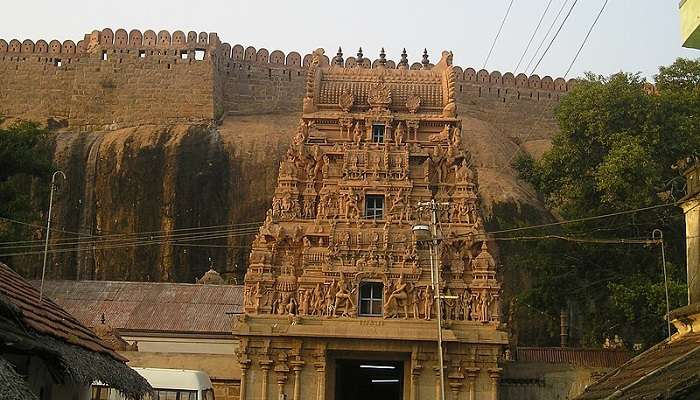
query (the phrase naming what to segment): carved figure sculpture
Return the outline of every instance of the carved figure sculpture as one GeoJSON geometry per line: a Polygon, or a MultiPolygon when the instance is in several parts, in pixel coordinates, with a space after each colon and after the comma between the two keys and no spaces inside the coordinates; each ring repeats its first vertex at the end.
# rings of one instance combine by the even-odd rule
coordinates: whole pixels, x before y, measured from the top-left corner
{"type": "Polygon", "coordinates": [[[404,313],[404,318],[408,318],[408,304],[409,306],[408,297],[408,284],[404,282],[403,272],[399,277],[397,282],[395,288],[388,297],[384,305],[384,318],[398,317],[399,313],[399,307],[403,307],[404,313]]]}
{"type": "Polygon", "coordinates": [[[337,289],[335,296],[334,310],[338,310],[340,305],[345,305],[341,316],[350,316],[350,310],[355,308],[350,291],[348,291],[343,273],[341,272],[339,280],[336,285],[337,289]]]}
{"type": "Polygon", "coordinates": [[[348,219],[355,219],[359,218],[361,213],[358,204],[359,200],[359,196],[355,194],[352,187],[346,195],[345,210],[345,217],[348,219]]]}
{"type": "Polygon", "coordinates": [[[303,122],[305,121],[301,121],[298,126],[297,129],[297,133],[293,139],[293,143],[298,146],[304,143],[305,143],[308,138],[308,125],[303,122]]]}
{"type": "Polygon", "coordinates": [[[452,147],[458,150],[462,148],[462,141],[461,130],[459,127],[455,127],[452,134],[452,141],[451,143],[452,147]]]}
{"type": "Polygon", "coordinates": [[[433,152],[430,156],[430,160],[437,175],[437,182],[441,183],[445,181],[447,177],[447,171],[448,169],[446,156],[442,152],[440,146],[435,146],[433,152]]]}
{"type": "Polygon", "coordinates": [[[413,309],[413,318],[415,319],[419,319],[420,317],[420,305],[423,295],[423,290],[421,289],[414,289],[411,296],[411,301],[413,309]]]}
{"type": "Polygon", "coordinates": [[[395,132],[395,141],[398,146],[400,146],[403,144],[406,137],[406,131],[402,122],[398,122],[397,128],[395,132]]]}
{"type": "Polygon", "coordinates": [[[320,284],[317,284],[312,294],[311,305],[312,315],[322,316],[324,310],[324,295],[321,288],[320,284]]]}
{"type": "Polygon", "coordinates": [[[443,129],[438,133],[434,134],[431,134],[428,138],[430,142],[439,143],[449,143],[450,135],[450,126],[449,124],[445,124],[443,129]]]}
{"type": "Polygon", "coordinates": [[[356,122],[354,126],[353,133],[353,142],[357,145],[359,146],[362,141],[363,137],[362,131],[361,131],[359,122],[356,122]]]}
{"type": "Polygon", "coordinates": [[[427,285],[424,294],[424,320],[430,320],[432,316],[433,307],[434,303],[434,291],[431,285],[427,285]]]}

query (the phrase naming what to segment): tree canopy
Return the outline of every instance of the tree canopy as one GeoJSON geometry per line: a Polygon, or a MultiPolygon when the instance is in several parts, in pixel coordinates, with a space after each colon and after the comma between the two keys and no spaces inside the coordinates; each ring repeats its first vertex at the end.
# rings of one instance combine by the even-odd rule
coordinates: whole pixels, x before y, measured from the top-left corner
{"type": "MultiPolygon", "coordinates": [[[[43,199],[47,181],[53,171],[51,145],[49,140],[50,132],[31,122],[19,121],[5,128],[0,128],[0,217],[32,223],[42,223],[42,212],[43,204],[38,204],[39,199],[43,199]],[[41,185],[36,184],[43,181],[41,185]]],[[[27,226],[0,220],[0,242],[5,242],[27,238],[27,226]]]]}
{"type": "MultiPolygon", "coordinates": [[[[621,73],[606,77],[587,74],[561,102],[555,113],[561,130],[553,139],[551,149],[538,161],[526,155],[518,157],[514,164],[520,175],[537,189],[551,213],[564,220],[573,220],[637,209],[641,211],[553,227],[540,231],[585,239],[651,239],[652,229],[662,229],[665,239],[671,308],[685,304],[685,250],[683,214],[675,204],[684,194],[684,180],[677,162],[688,157],[697,157],[700,150],[700,60],[678,59],[673,65],[660,68],[654,88],[637,74],[621,73]]],[[[532,273],[532,288],[521,298],[554,315],[565,305],[573,306],[582,323],[573,325],[584,344],[594,344],[618,334],[629,344],[650,345],[665,335],[665,296],[659,244],[590,243],[566,242],[548,240],[528,245],[538,256],[523,256],[519,262],[532,273]]]]}

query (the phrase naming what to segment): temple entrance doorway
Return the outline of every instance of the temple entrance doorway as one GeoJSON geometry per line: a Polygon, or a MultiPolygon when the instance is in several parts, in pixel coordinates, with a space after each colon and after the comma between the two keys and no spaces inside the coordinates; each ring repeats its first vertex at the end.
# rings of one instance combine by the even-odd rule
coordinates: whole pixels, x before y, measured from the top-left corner
{"type": "Polygon", "coordinates": [[[403,400],[403,381],[404,369],[402,361],[392,361],[345,359],[337,359],[335,365],[335,400],[403,400]]]}

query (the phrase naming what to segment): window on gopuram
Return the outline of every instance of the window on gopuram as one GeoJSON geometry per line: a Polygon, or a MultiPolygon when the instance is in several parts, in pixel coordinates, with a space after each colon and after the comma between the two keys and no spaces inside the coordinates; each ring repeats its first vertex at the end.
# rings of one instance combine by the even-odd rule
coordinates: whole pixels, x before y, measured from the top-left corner
{"type": "Polygon", "coordinates": [[[385,125],[373,125],[372,128],[372,141],[375,143],[383,143],[384,141],[385,125]]]}
{"type": "Polygon", "coordinates": [[[365,202],[365,217],[372,219],[380,219],[383,217],[384,205],[384,195],[367,195],[365,202]]]}
{"type": "Polygon", "coordinates": [[[363,282],[360,286],[360,297],[359,301],[360,305],[360,316],[382,316],[383,314],[382,308],[383,302],[383,284],[379,282],[363,282]]]}

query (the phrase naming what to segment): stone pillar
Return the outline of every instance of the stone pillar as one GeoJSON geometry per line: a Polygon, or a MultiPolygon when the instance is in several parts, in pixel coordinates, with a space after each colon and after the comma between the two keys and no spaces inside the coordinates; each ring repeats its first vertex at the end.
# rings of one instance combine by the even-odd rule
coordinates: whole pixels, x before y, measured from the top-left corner
{"type": "Polygon", "coordinates": [[[304,364],[304,362],[299,360],[295,360],[290,362],[290,364],[294,373],[294,385],[293,400],[301,400],[301,396],[300,394],[301,390],[300,381],[300,374],[304,364]]]}
{"type": "Polygon", "coordinates": [[[441,399],[441,393],[442,389],[441,387],[440,370],[439,365],[434,367],[433,368],[433,369],[435,373],[435,399],[437,400],[441,399]]]}
{"type": "Polygon", "coordinates": [[[410,400],[418,400],[418,382],[422,368],[422,366],[415,361],[411,368],[410,387],[411,392],[410,395],[410,400]]]}
{"type": "Polygon", "coordinates": [[[468,400],[476,400],[476,380],[479,374],[480,368],[475,368],[467,368],[465,369],[467,380],[468,389],[469,395],[468,400]]]}
{"type": "Polygon", "coordinates": [[[491,380],[492,385],[492,400],[498,400],[499,396],[499,388],[500,378],[502,374],[502,368],[490,368],[488,370],[489,376],[491,380]]]}
{"type": "Polygon", "coordinates": [[[278,397],[278,400],[286,400],[286,395],[284,391],[284,386],[287,380],[287,374],[283,372],[277,372],[278,397]]]}
{"type": "Polygon", "coordinates": [[[325,400],[325,362],[315,362],[314,366],[317,373],[317,400],[325,400]]]}
{"type": "Polygon", "coordinates": [[[268,379],[269,371],[272,365],[273,361],[268,358],[264,359],[261,359],[259,362],[262,372],[261,386],[261,400],[269,400],[268,395],[268,379]]]}
{"type": "Polygon", "coordinates": [[[239,361],[241,372],[241,378],[239,392],[239,396],[240,400],[246,400],[246,392],[247,386],[246,381],[247,371],[249,367],[251,360],[247,359],[239,361]]]}
{"type": "Polygon", "coordinates": [[[290,370],[287,364],[287,355],[284,353],[279,353],[277,361],[274,369],[276,374],[276,380],[278,387],[278,400],[285,400],[286,396],[284,390],[284,386],[288,378],[288,374],[290,370]]]}
{"type": "Polygon", "coordinates": [[[459,400],[461,391],[464,384],[464,376],[461,371],[461,369],[459,369],[448,375],[449,386],[452,393],[452,400],[459,400]]]}

